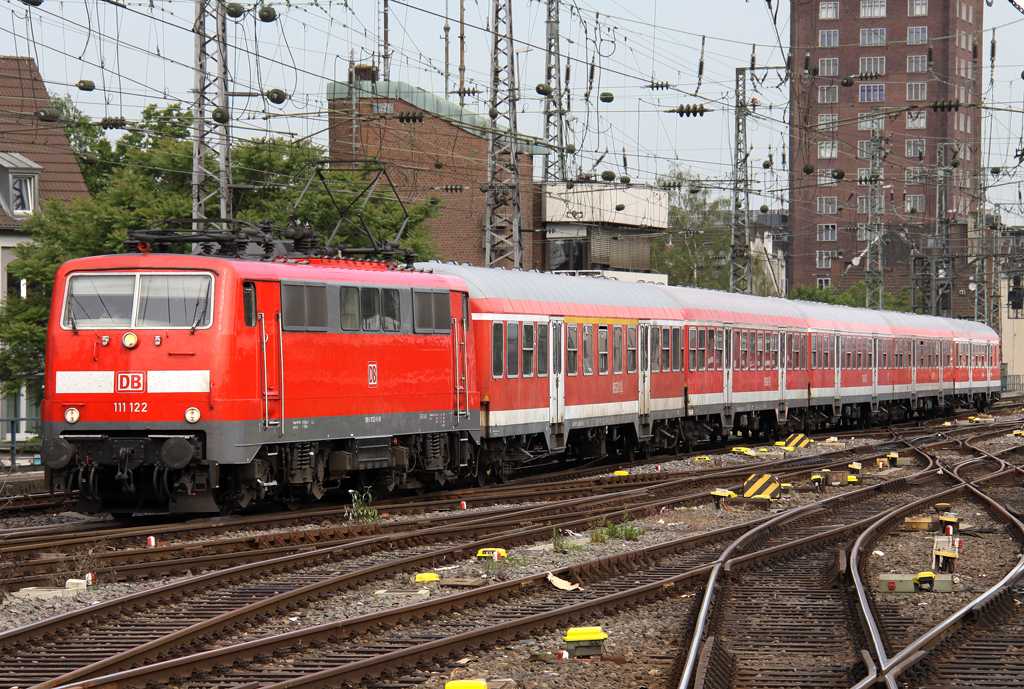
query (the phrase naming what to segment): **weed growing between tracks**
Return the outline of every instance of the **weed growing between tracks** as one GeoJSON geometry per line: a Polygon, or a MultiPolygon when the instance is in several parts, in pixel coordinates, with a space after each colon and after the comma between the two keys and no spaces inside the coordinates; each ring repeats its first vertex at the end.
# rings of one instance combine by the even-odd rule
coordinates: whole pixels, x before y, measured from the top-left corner
{"type": "Polygon", "coordinates": [[[590,528],[590,534],[591,542],[595,544],[604,544],[610,539],[616,539],[636,541],[646,533],[645,529],[638,527],[629,521],[628,508],[624,508],[622,520],[618,523],[610,523],[606,517],[590,528]]]}
{"type": "Polygon", "coordinates": [[[349,490],[352,501],[352,505],[345,508],[345,516],[350,521],[354,521],[361,524],[380,523],[382,519],[377,510],[370,507],[373,497],[371,489],[367,489],[363,494],[355,490],[349,490]]]}

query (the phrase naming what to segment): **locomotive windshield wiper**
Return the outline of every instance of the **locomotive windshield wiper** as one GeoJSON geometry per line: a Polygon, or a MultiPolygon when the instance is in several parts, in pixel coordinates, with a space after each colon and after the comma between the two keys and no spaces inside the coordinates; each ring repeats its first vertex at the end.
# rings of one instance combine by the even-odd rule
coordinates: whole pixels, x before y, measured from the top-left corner
{"type": "Polygon", "coordinates": [[[194,334],[195,331],[198,324],[205,316],[208,307],[209,299],[208,300],[210,285],[208,281],[206,288],[206,292],[203,298],[203,306],[202,311],[198,311],[200,298],[197,294],[197,300],[195,306],[197,313],[190,330],[190,334],[194,334]]]}

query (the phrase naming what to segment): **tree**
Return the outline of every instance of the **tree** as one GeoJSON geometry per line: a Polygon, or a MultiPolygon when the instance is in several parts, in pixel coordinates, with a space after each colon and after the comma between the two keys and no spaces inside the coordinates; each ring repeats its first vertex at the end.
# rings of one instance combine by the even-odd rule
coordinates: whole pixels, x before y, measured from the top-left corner
{"type": "MultiPolygon", "coordinates": [[[[55,273],[61,264],[77,257],[123,252],[130,231],[144,229],[159,220],[191,217],[192,151],[188,135],[189,115],[176,105],[164,108],[146,107],[140,121],[112,145],[65,99],[62,104],[70,138],[81,163],[87,153],[100,151],[100,165],[81,164],[93,194],[67,203],[50,202],[24,225],[33,242],[19,245],[7,270],[16,279],[28,280],[28,297],[13,296],[0,306],[0,389],[10,393],[41,371],[45,352],[45,336],[55,273]]],[[[332,194],[312,185],[300,201],[300,193],[310,173],[309,164],[324,157],[324,149],[310,142],[293,142],[279,137],[238,142],[232,149],[233,181],[240,186],[232,196],[237,219],[270,222],[282,228],[292,221],[310,226],[325,239],[338,223],[338,207],[345,209],[371,180],[369,171],[328,171],[323,173],[332,194]]],[[[378,239],[392,239],[405,217],[398,202],[380,185],[362,213],[362,220],[378,239]]],[[[402,246],[413,248],[422,260],[433,258],[435,251],[424,221],[440,212],[438,206],[427,203],[407,207],[410,216],[402,246]]],[[[360,225],[342,223],[335,244],[370,246],[360,225]]]]}
{"type": "MultiPolygon", "coordinates": [[[[797,285],[791,288],[788,297],[794,300],[810,301],[864,308],[866,303],[866,284],[863,280],[851,285],[846,291],[839,293],[832,287],[821,288],[804,285],[797,285]]],[[[909,311],[909,288],[904,287],[899,295],[884,294],[885,310],[909,311]]]]}
{"type": "Polygon", "coordinates": [[[678,170],[673,176],[660,182],[669,189],[668,227],[663,238],[659,237],[652,240],[652,267],[656,272],[667,273],[670,284],[725,290],[729,288],[730,202],[725,196],[714,197],[698,178],[678,170]]]}

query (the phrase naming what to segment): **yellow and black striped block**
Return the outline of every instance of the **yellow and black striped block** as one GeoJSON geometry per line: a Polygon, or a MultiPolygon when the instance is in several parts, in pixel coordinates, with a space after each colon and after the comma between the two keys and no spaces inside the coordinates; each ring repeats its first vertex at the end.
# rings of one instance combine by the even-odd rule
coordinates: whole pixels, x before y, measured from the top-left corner
{"type": "Polygon", "coordinates": [[[815,441],[809,438],[805,434],[797,433],[791,435],[786,439],[785,444],[786,447],[801,448],[806,447],[815,441]]]}
{"type": "Polygon", "coordinates": [[[743,498],[763,498],[776,499],[780,497],[781,493],[781,483],[777,478],[769,474],[752,474],[745,482],[743,488],[743,498]]]}

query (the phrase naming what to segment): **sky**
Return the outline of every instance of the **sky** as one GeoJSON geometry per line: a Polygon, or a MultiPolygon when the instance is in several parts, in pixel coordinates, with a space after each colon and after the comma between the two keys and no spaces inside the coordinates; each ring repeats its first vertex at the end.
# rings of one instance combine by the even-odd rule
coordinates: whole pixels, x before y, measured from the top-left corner
{"type": "MultiPolygon", "coordinates": [[[[786,177],[780,154],[787,145],[785,105],[789,90],[781,70],[762,68],[782,65],[788,52],[789,2],[734,0],[563,0],[560,21],[563,71],[568,63],[568,139],[578,151],[571,161],[570,173],[611,170],[650,185],[678,169],[708,179],[707,186],[728,188],[732,165],[735,68],[755,64],[759,84],[747,93],[759,103],[748,130],[755,192],[750,205],[784,208],[786,177]],[[681,104],[703,104],[711,110],[701,117],[682,117],[666,111],[681,104]],[[765,172],[760,163],[771,153],[776,166],[765,172]],[[612,92],[614,101],[603,104],[598,94],[612,92]],[[650,88],[651,82],[667,82],[668,88],[650,88]]],[[[150,0],[124,3],[119,0],[45,0],[38,8],[8,0],[9,20],[0,26],[6,53],[34,57],[52,94],[69,94],[81,112],[98,119],[109,115],[135,119],[145,105],[192,102],[195,3],[184,0],[150,0]],[[74,87],[81,78],[94,81],[97,89],[87,93],[74,87]]],[[[383,1],[292,0],[271,3],[279,15],[275,23],[260,22],[251,3],[242,17],[228,22],[228,62],[234,92],[246,94],[282,87],[291,97],[278,107],[252,94],[232,97],[233,133],[236,137],[283,136],[326,142],[327,83],[346,80],[349,62],[370,63],[381,53],[383,1]]],[[[1003,169],[990,192],[1008,224],[1023,224],[1017,152],[1024,132],[1024,16],[1007,0],[995,0],[985,11],[983,90],[990,108],[984,131],[985,168],[1003,169]],[[990,74],[988,58],[992,28],[997,42],[996,67],[990,74]]],[[[457,0],[389,0],[390,77],[441,95],[458,87],[459,47],[459,4],[457,0]],[[449,24],[449,80],[445,80],[445,22],[449,24]]],[[[515,0],[512,14],[520,97],[519,129],[525,134],[543,136],[542,101],[534,86],[544,80],[546,2],[515,0]]],[[[467,108],[485,114],[489,83],[491,3],[465,1],[466,83],[482,92],[467,99],[467,108]]],[[[889,0],[889,6],[902,8],[907,0],[889,0]]]]}

